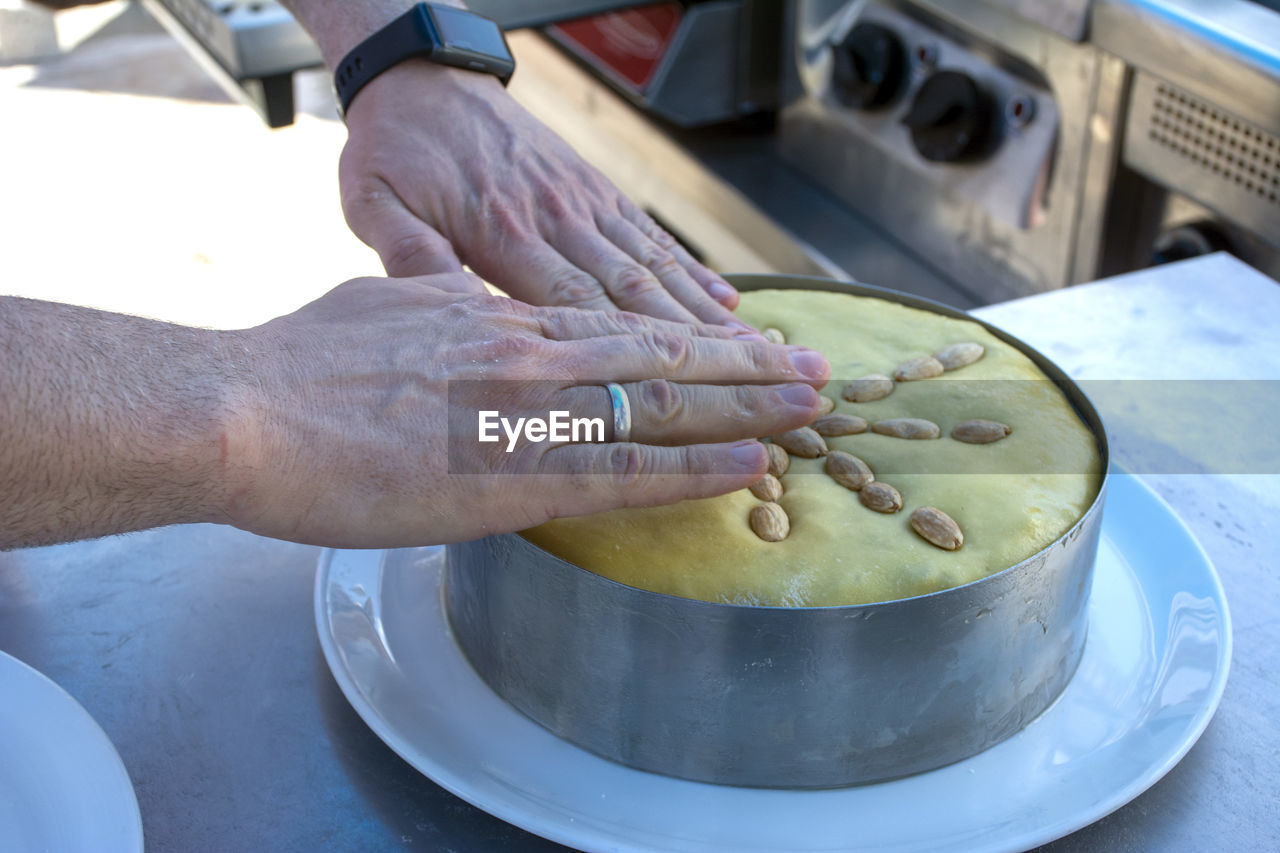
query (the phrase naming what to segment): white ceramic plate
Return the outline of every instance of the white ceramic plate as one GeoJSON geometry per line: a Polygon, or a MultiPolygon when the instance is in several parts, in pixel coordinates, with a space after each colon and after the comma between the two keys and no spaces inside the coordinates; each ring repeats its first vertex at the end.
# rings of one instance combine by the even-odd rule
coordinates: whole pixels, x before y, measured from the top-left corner
{"type": "Polygon", "coordinates": [[[441,601],[443,549],[325,552],[319,567],[314,601],[321,644],[332,672],[355,710],[394,751],[437,783],[487,812],[536,834],[585,850],[765,851],[916,850],[1019,850],[1042,844],[1090,824],[1130,801],[1161,778],[1198,739],[1218,705],[1229,669],[1231,634],[1224,594],[1208,557],[1166,504],[1132,476],[1111,477],[1090,610],[1088,642],[1079,669],[1059,700],[1018,735],[974,757],[942,769],[882,784],[818,791],[746,789],[689,782],[625,768],[565,743],[505,703],[477,677],[450,636],[441,601]]]}
{"type": "Polygon", "coordinates": [[[47,677],[14,658],[0,652],[0,846],[6,850],[110,853],[143,851],[142,823],[134,791],[121,759],[102,729],[75,699],[47,677]]]}

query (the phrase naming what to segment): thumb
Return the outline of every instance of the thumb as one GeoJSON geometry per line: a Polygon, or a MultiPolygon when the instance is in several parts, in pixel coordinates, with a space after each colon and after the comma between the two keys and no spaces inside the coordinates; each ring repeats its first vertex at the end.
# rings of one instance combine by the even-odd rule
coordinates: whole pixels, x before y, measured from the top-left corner
{"type": "Polygon", "coordinates": [[[463,271],[463,265],[449,242],[440,234],[406,208],[393,191],[388,188],[384,192],[360,204],[348,206],[346,213],[349,224],[354,232],[377,252],[389,277],[400,278],[463,271]]]}

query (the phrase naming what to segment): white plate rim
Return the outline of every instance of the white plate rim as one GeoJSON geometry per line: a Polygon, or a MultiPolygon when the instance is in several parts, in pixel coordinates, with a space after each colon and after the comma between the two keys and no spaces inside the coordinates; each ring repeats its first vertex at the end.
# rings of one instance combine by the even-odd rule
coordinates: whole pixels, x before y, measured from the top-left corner
{"type": "MultiPolygon", "coordinates": [[[[114,799],[105,809],[99,805],[95,812],[126,816],[123,821],[113,820],[110,825],[99,828],[87,827],[85,833],[102,840],[110,833],[121,846],[100,849],[143,852],[145,846],[142,819],[134,788],[122,759],[107,734],[93,717],[70,693],[46,675],[18,658],[0,650],[0,684],[11,685],[18,681],[26,682],[27,687],[43,693],[47,701],[61,707],[78,728],[75,737],[89,744],[95,754],[93,758],[105,772],[81,781],[78,795],[85,800],[100,801],[114,799]]],[[[67,732],[59,731],[59,742],[66,742],[67,732]]]]}
{"type": "MultiPolygon", "coordinates": [[[[1220,704],[1230,667],[1232,636],[1229,612],[1221,582],[1206,552],[1166,502],[1137,477],[1113,471],[1108,494],[1109,516],[1104,515],[1102,538],[1114,542],[1116,529],[1107,523],[1128,500],[1157,515],[1182,546],[1188,547],[1190,562],[1199,573],[1198,580],[1208,588],[1220,629],[1212,678],[1198,698],[1198,711],[1190,717],[1178,744],[1147,764],[1141,772],[1098,799],[1091,808],[1053,820],[1008,830],[1003,837],[983,837],[976,848],[968,838],[964,849],[1025,850],[1057,839],[1093,823],[1132,801],[1166,775],[1198,740],[1220,704]]],[[[321,555],[316,577],[315,598],[317,630],[325,659],[345,696],[359,715],[389,747],[427,777],[467,802],[509,823],[555,842],[586,850],[646,850],[654,848],[578,824],[567,812],[564,820],[548,820],[531,815],[510,800],[507,791],[486,788],[453,767],[442,764],[416,747],[408,736],[389,722],[347,669],[329,624],[328,573],[336,552],[327,548],[321,555]]],[[[700,785],[621,767],[561,742],[568,749],[610,766],[610,773],[638,774],[676,786],[700,785]]],[[[394,651],[381,629],[380,616],[372,613],[382,654],[394,661],[394,651]]],[[[830,796],[832,791],[772,791],[787,797],[830,796]]],[[[532,730],[547,735],[541,727],[511,708],[511,714],[532,730]]],[[[377,560],[380,567],[388,551],[346,552],[377,560]]],[[[708,839],[695,849],[735,849],[708,839]]],[[[981,755],[932,773],[942,773],[979,759],[981,755]]],[[[880,784],[838,790],[842,792],[877,789],[880,784]]],[[[896,785],[933,774],[921,774],[885,785],[896,785]]],[[[729,789],[759,795],[760,789],[729,789]]],[[[487,686],[472,672],[473,679],[492,695],[487,686]]],[[[451,641],[452,652],[461,657],[461,652],[451,641]]],[[[376,611],[378,606],[375,594],[370,603],[376,611]]],[[[430,598],[442,607],[438,593],[430,598]]],[[[1150,604],[1144,593],[1143,604],[1150,604]]]]}

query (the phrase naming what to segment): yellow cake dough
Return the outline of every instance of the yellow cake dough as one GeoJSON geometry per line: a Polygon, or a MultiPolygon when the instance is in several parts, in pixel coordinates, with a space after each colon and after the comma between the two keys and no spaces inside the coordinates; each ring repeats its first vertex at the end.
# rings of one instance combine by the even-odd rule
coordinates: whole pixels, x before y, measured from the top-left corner
{"type": "Polygon", "coordinates": [[[765,290],[743,293],[738,315],[758,328],[777,327],[790,343],[816,348],[830,359],[833,379],[822,393],[836,400],[836,409],[872,420],[921,416],[941,426],[942,439],[908,440],[868,433],[826,439],[829,447],[864,458],[879,479],[899,489],[905,508],[894,515],[879,514],[861,505],[857,494],[838,485],[823,472],[823,460],[792,457],[780,504],[790,517],[791,533],[782,543],[759,540],[748,526],[748,513],[759,501],[747,491],[665,507],[622,510],[551,522],[523,533],[530,541],[578,565],[625,584],[684,597],[737,604],[796,606],[849,605],[910,597],[970,582],[1018,563],[1060,537],[1083,515],[1098,491],[1102,472],[1095,439],[1065,398],[1030,360],[979,325],[873,298],[815,291],[765,290]],[[899,363],[963,340],[980,342],[987,350],[980,361],[937,378],[897,384],[890,397],[856,405],[839,398],[846,381],[871,373],[891,374],[899,363]],[[923,505],[938,507],[958,522],[965,535],[964,547],[954,552],[938,550],[909,528],[910,510],[923,505]],[[977,417],[1012,425],[1009,437],[989,445],[966,445],[948,437],[954,424],[977,417]]]}

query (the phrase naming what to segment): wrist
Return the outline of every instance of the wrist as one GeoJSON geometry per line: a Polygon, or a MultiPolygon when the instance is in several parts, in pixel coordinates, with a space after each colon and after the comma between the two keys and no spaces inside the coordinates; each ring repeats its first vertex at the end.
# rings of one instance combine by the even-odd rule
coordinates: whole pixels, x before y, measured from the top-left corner
{"type": "Polygon", "coordinates": [[[372,80],[363,88],[344,117],[349,128],[362,124],[372,116],[394,116],[400,118],[411,102],[414,110],[476,109],[478,102],[507,97],[505,89],[497,78],[490,75],[441,65],[420,59],[413,59],[398,64],[372,80]]]}
{"type": "Polygon", "coordinates": [[[255,338],[253,330],[213,331],[212,358],[217,365],[216,372],[223,377],[205,445],[215,448],[212,464],[208,466],[203,520],[249,529],[263,510],[264,482],[289,466],[280,456],[286,448],[272,446],[270,400],[287,398],[289,392],[281,388],[268,388],[270,376],[264,374],[256,363],[264,352],[271,352],[278,356],[281,351],[274,341],[255,338]]]}
{"type": "Polygon", "coordinates": [[[514,71],[515,63],[502,31],[494,21],[463,9],[432,2],[420,2],[366,38],[343,57],[334,73],[334,89],[344,116],[363,89],[372,81],[389,70],[412,60],[426,60],[432,63],[497,77],[505,87],[514,71]]]}

